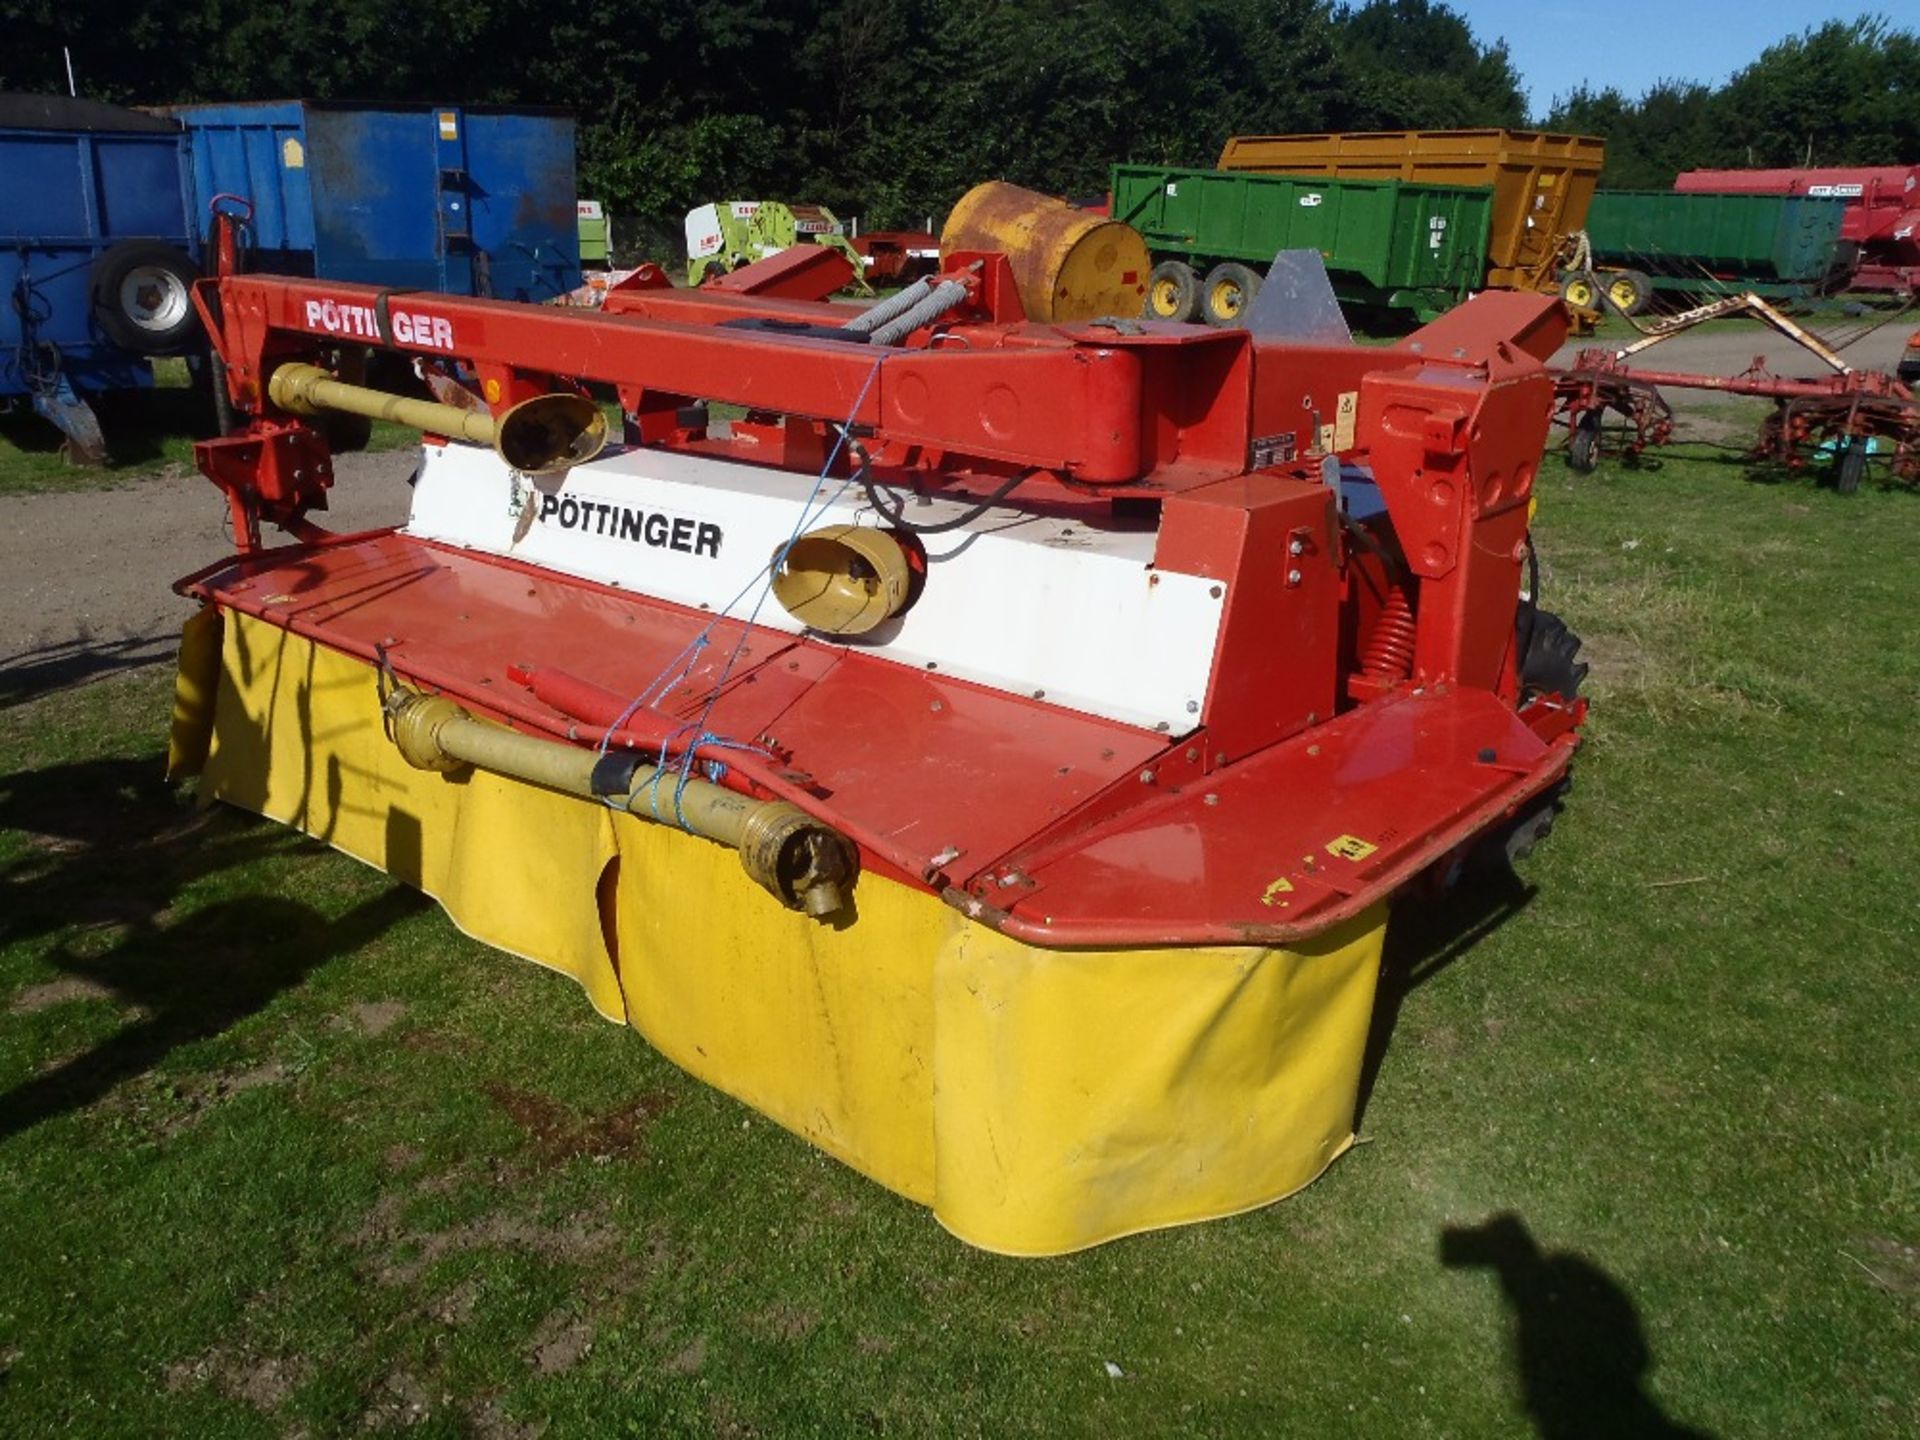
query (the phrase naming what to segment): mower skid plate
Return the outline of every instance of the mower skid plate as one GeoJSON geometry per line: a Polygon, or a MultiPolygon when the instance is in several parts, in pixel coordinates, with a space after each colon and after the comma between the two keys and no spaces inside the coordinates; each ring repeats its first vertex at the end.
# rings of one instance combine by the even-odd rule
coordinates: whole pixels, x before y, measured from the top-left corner
{"type": "MultiPolygon", "coordinates": [[[[939,894],[974,920],[1042,946],[1279,945],[1311,937],[1360,913],[1551,786],[1568,767],[1575,736],[1546,740],[1496,696],[1480,690],[1416,690],[1375,701],[1211,774],[1182,760],[1202,752],[1204,735],[1181,739],[931,674],[832,645],[721,621],[687,675],[661,690],[653,710],[673,723],[702,720],[714,734],[777,745],[796,800],[859,844],[863,866],[939,894]]],[[[239,557],[181,581],[181,591],[377,665],[517,728],[596,744],[604,730],[537,700],[515,677],[527,667],[548,667],[625,698],[650,690],[712,617],[632,593],[384,530],[239,557]]]]}
{"type": "Polygon", "coordinates": [[[1395,695],[1355,710],[1086,832],[1007,857],[971,896],[949,898],[971,914],[1001,887],[999,929],[1033,943],[1078,946],[1228,943],[1278,945],[1314,935],[1363,911],[1554,786],[1568,768],[1577,738],[1571,730],[1549,743],[1491,692],[1431,689],[1395,695]]]}
{"type": "Polygon", "coordinates": [[[731,740],[773,742],[802,787],[790,797],[856,840],[868,868],[877,863],[925,889],[923,877],[959,857],[977,866],[1013,849],[1155,758],[1167,737],[1113,720],[1046,705],[783,632],[758,629],[616,588],[386,530],[315,546],[288,547],[234,560],[181,581],[181,592],[257,618],[355,658],[389,666],[398,678],[448,695],[478,714],[527,730],[597,744],[605,726],[550,708],[514,680],[521,668],[549,669],[625,699],[649,692],[657,697],[649,710],[679,729],[695,721],[731,740]],[[703,631],[709,636],[682,676],[683,662],[703,631]]]}

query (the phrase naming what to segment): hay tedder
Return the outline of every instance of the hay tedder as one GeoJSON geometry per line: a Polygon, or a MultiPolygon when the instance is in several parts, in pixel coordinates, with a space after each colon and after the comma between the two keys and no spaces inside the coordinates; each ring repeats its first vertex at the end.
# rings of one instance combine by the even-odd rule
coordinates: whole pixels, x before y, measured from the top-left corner
{"type": "Polygon", "coordinates": [[[1920,484],[1920,401],[1907,374],[1855,369],[1824,341],[1752,292],[1716,300],[1642,329],[1641,337],[1621,348],[1587,347],[1577,352],[1572,366],[1555,371],[1555,419],[1567,428],[1566,457],[1573,471],[1591,473],[1603,454],[1603,423],[1610,414],[1623,421],[1612,443],[1630,461],[1675,439],[1674,413],[1662,390],[1682,389],[1772,400],[1773,408],[1763,421],[1748,458],[1798,471],[1816,454],[1830,456],[1827,478],[1840,494],[1855,494],[1863,484],[1871,455],[1884,455],[1892,480],[1909,485],[1920,484]],[[1718,318],[1743,312],[1755,315],[1825,365],[1830,373],[1812,378],[1785,377],[1768,370],[1765,357],[1757,354],[1745,371],[1729,376],[1649,369],[1627,363],[1667,338],[1718,318]]]}
{"type": "Polygon", "coordinates": [[[1527,599],[1530,502],[1554,391],[1542,363],[1564,333],[1557,299],[1488,293],[1389,349],[1284,342],[1244,331],[1105,318],[1028,323],[1004,254],[952,252],[938,273],[871,307],[824,303],[844,278],[802,246],[690,291],[647,271],[590,313],[231,272],[196,291],[245,429],[198,446],[199,466],[226,495],[237,552],[179,585],[205,604],[184,639],[171,760],[203,793],[293,825],[435,896],[464,931],[576,978],[602,1015],[633,1024],[671,1059],[998,1251],[1039,1255],[1265,1204],[1309,1182],[1349,1145],[1389,903],[1532,843],[1552,818],[1584,716],[1573,637],[1527,599]],[[340,535],[316,525],[332,477],[323,414],[376,413],[426,430],[406,526],[340,535]],[[404,399],[339,379],[341,347],[378,347],[407,357],[424,390],[404,399]],[[589,387],[617,396],[625,434],[613,445],[589,387]]]}

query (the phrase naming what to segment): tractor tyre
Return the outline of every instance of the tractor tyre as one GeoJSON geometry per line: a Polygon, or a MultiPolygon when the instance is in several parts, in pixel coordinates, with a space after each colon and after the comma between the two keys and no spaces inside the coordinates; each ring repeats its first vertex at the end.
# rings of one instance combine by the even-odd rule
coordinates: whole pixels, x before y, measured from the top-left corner
{"type": "Polygon", "coordinates": [[[1833,484],[1837,493],[1844,495],[1857,495],[1865,476],[1868,460],[1868,441],[1856,437],[1847,441],[1836,451],[1832,465],[1833,484]]]}
{"type": "MultiPolygon", "coordinates": [[[[1582,642],[1556,614],[1539,608],[1530,600],[1522,600],[1516,613],[1516,643],[1521,705],[1548,694],[1569,702],[1577,698],[1589,666],[1577,658],[1582,642]]],[[[1525,859],[1550,833],[1572,785],[1570,774],[1531,800],[1511,820],[1474,841],[1450,879],[1466,876],[1513,875],[1516,864],[1525,859]]]]}
{"type": "Polygon", "coordinates": [[[1539,608],[1532,600],[1522,600],[1516,614],[1517,671],[1522,702],[1543,695],[1553,695],[1568,701],[1577,699],[1590,666],[1577,658],[1583,642],[1556,613],[1539,608]]]}
{"type": "Polygon", "coordinates": [[[1623,316],[1631,318],[1643,313],[1651,302],[1652,286],[1649,277],[1642,272],[1626,269],[1606,275],[1604,294],[1608,306],[1623,316]]]}
{"type": "Polygon", "coordinates": [[[1168,321],[1192,322],[1199,312],[1201,283],[1191,266],[1180,260],[1165,260],[1155,266],[1149,280],[1146,313],[1149,318],[1168,321]]]}
{"type": "Polygon", "coordinates": [[[1567,450],[1567,464],[1575,473],[1590,474],[1597,468],[1600,448],[1600,428],[1601,412],[1597,409],[1583,412],[1574,423],[1567,450]]]}
{"type": "Polygon", "coordinates": [[[1218,327],[1226,327],[1235,324],[1252,304],[1261,286],[1260,277],[1248,266],[1234,262],[1226,262],[1214,267],[1205,278],[1201,301],[1201,314],[1208,324],[1218,327]]]}
{"type": "Polygon", "coordinates": [[[110,247],[95,261],[89,278],[92,313],[102,332],[118,347],[142,356],[176,355],[191,349],[199,340],[201,325],[190,296],[200,272],[191,258],[171,245],[151,240],[128,240],[110,247]]]}
{"type": "Polygon", "coordinates": [[[218,351],[209,347],[204,353],[189,361],[191,385],[201,398],[201,423],[211,436],[231,435],[242,426],[243,419],[233,407],[227,385],[227,369],[218,351]]]}

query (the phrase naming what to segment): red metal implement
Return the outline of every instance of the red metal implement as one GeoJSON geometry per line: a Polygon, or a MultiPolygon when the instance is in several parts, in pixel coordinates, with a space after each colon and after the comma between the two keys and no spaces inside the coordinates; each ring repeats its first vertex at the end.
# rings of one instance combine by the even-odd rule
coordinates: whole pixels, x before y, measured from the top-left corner
{"type": "Polygon", "coordinates": [[[1563,310],[1549,298],[1491,293],[1391,349],[1273,344],[1246,333],[1123,321],[1056,327],[1020,321],[1001,256],[951,256],[938,279],[962,298],[899,344],[877,344],[847,324],[860,310],[811,298],[827,280],[813,248],[691,292],[648,284],[610,294],[604,311],[561,310],[286,278],[225,275],[197,295],[250,428],[199,447],[200,464],[230,498],[240,556],[183,584],[188,592],[379,664],[510,726],[588,744],[697,756],[723,785],[800,804],[858,844],[864,864],[930,890],[1007,934],[1053,945],[1281,943],[1350,916],[1549,796],[1567,767],[1584,705],[1525,694],[1515,631],[1528,513],[1554,388],[1541,363],[1564,333],[1563,310]],[[1107,679],[1198,662],[1205,681],[1175,718],[1125,720],[1127,697],[1065,704],[1012,684],[1030,627],[1066,624],[1070,604],[981,594],[980,612],[1024,617],[993,637],[944,631],[984,679],[811,631],[743,622],[730,603],[668,599],[661,567],[738,555],[734,522],[657,519],[706,495],[736,516],[818,494],[884,487],[926,588],[993,583],[981,555],[1008,555],[1023,584],[1118,585],[1146,622],[1206,638],[1209,655],[1135,655],[1085,613],[1073,619],[1111,651],[1107,679]],[[494,413],[544,391],[611,386],[628,421],[626,457],[543,483],[488,469],[523,528],[506,543],[385,532],[323,543],[303,515],[323,504],[331,468],[319,432],[266,399],[274,368],[342,344],[382,346],[416,358],[444,391],[471,390],[494,413]],[[576,549],[536,566],[514,549],[528,526],[574,523],[576,549]],[[292,527],[308,544],[261,550],[261,521],[292,527]],[[729,434],[703,420],[700,403],[747,406],[729,434]],[[915,504],[959,518],[915,531],[915,504]],[[602,560],[627,527],[634,559],[602,560]]]}

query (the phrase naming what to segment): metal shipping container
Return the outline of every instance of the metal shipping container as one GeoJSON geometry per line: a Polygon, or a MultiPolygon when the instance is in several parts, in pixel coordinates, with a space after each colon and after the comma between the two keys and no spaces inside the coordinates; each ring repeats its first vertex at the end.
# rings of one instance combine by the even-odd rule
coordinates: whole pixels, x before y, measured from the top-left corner
{"type": "Polygon", "coordinates": [[[1357,132],[1232,137],[1221,152],[1220,169],[1272,174],[1317,175],[1355,179],[1396,179],[1421,183],[1490,187],[1493,193],[1485,284],[1493,288],[1553,289],[1557,282],[1557,262],[1563,238],[1583,227],[1605,158],[1605,142],[1597,137],[1518,130],[1357,132]]]}
{"type": "Polygon", "coordinates": [[[1318,249],[1337,293],[1346,301],[1411,308],[1423,315],[1440,312],[1483,283],[1492,199],[1490,190],[1367,180],[1319,180],[1223,171],[1118,165],[1112,175],[1113,218],[1139,230],[1156,256],[1175,256],[1190,262],[1238,261],[1265,267],[1281,249],[1318,249]]]}
{"type": "Polygon", "coordinates": [[[1680,194],[1664,191],[1603,191],[1596,195],[1586,225],[1596,261],[1630,266],[1648,272],[1660,288],[1712,290],[1726,288],[1711,281],[1752,282],[1756,287],[1803,286],[1821,281],[1833,269],[1846,207],[1844,199],[1808,196],[1680,194]]]}
{"type": "Polygon", "coordinates": [[[529,301],[547,301],[580,285],[573,118],[558,111],[422,105],[361,105],[306,100],[170,107],[188,128],[200,211],[218,194],[235,194],[253,205],[250,267],[280,273],[529,301]]]}
{"type": "Polygon", "coordinates": [[[64,96],[0,95],[0,390],[0,397],[29,397],[35,410],[66,432],[76,458],[96,462],[105,458],[97,425],[84,396],[152,384],[148,355],[178,353],[199,335],[187,290],[196,272],[185,139],[177,124],[134,111],[64,96]]]}

